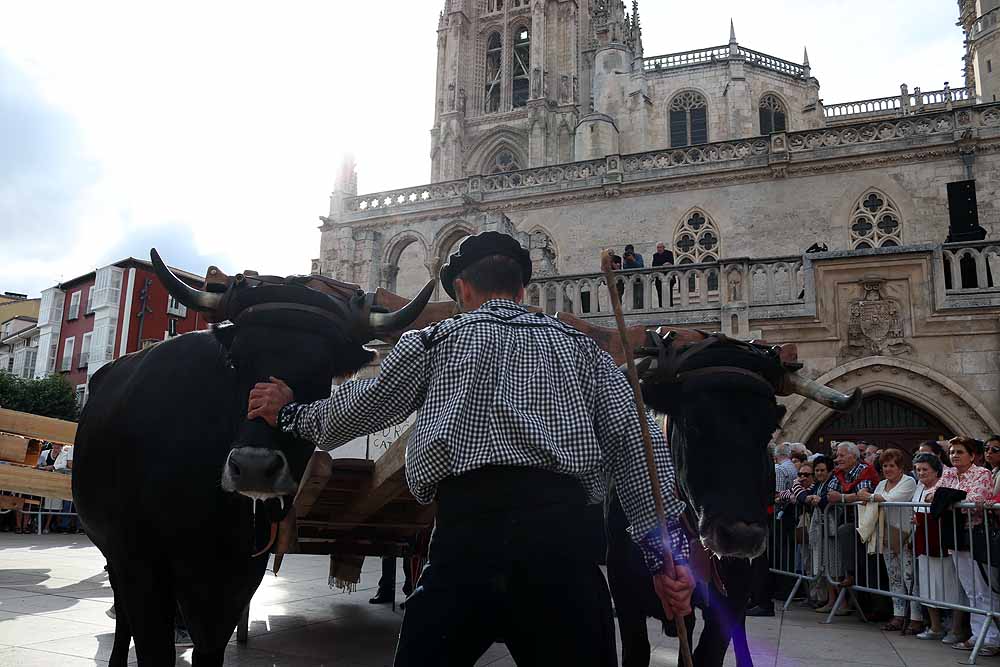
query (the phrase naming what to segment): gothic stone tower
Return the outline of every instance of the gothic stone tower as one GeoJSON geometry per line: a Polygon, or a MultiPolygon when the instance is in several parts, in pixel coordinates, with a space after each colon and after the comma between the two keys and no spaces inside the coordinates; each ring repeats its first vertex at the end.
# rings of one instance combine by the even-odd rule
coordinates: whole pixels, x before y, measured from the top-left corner
{"type": "Polygon", "coordinates": [[[488,174],[573,161],[573,137],[581,107],[586,111],[589,98],[589,78],[583,50],[590,47],[590,0],[446,0],[439,22],[435,120],[432,132],[432,182],[440,182],[477,174],[488,174]]]}
{"type": "Polygon", "coordinates": [[[996,102],[1000,93],[1000,71],[994,72],[994,68],[1000,68],[1000,0],[959,0],[960,23],[966,35],[966,86],[975,93],[980,102],[996,102]]]}

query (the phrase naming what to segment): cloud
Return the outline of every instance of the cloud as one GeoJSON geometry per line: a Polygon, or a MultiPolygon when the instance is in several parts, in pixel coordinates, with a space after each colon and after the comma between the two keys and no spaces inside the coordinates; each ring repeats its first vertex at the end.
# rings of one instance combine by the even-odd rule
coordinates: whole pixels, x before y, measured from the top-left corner
{"type": "Polygon", "coordinates": [[[0,52],[0,144],[0,224],[4,239],[0,247],[0,283],[5,289],[14,286],[36,288],[29,278],[26,286],[11,269],[32,273],[24,262],[36,261],[40,270],[43,263],[76,244],[82,231],[77,223],[83,210],[90,206],[89,191],[98,184],[100,177],[99,165],[85,155],[79,132],[71,116],[52,107],[43,99],[29,78],[0,52]]]}
{"type": "Polygon", "coordinates": [[[220,255],[210,252],[205,252],[194,242],[195,234],[191,228],[182,224],[163,224],[156,226],[135,228],[116,242],[103,249],[98,257],[97,265],[102,266],[129,257],[150,261],[150,248],[155,248],[168,265],[194,274],[203,276],[210,265],[220,266],[225,270],[233,265],[233,258],[225,254],[220,255]]]}

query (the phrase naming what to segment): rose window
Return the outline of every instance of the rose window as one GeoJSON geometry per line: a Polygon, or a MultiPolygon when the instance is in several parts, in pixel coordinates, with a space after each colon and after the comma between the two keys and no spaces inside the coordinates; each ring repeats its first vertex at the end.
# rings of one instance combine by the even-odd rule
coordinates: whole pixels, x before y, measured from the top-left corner
{"type": "Polygon", "coordinates": [[[897,208],[890,198],[878,191],[872,190],[860,197],[855,207],[850,228],[850,244],[852,249],[869,249],[883,247],[893,247],[902,245],[902,218],[897,208]]]}
{"type": "Polygon", "coordinates": [[[675,252],[675,260],[676,264],[693,263],[717,262],[721,254],[721,238],[717,225],[704,211],[696,210],[685,216],[675,230],[673,247],[675,252]]]}

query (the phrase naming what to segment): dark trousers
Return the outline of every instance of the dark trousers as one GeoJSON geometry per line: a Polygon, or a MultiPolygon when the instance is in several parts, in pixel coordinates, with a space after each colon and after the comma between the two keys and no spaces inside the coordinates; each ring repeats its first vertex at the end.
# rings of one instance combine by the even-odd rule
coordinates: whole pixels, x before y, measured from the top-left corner
{"type": "MultiPolygon", "coordinates": [[[[382,558],[382,573],[378,584],[377,597],[388,597],[394,595],[396,582],[396,557],[387,556],[382,558]]],[[[408,596],[412,591],[412,586],[410,564],[410,558],[404,558],[404,582],[402,590],[403,594],[408,596]]]]}
{"type": "Polygon", "coordinates": [[[571,478],[529,468],[490,467],[443,481],[438,490],[438,511],[428,559],[415,591],[408,600],[394,662],[397,667],[412,666],[471,667],[494,642],[504,642],[518,666],[578,665],[585,667],[605,667],[617,665],[610,595],[597,563],[599,552],[583,489],[571,478]]]}

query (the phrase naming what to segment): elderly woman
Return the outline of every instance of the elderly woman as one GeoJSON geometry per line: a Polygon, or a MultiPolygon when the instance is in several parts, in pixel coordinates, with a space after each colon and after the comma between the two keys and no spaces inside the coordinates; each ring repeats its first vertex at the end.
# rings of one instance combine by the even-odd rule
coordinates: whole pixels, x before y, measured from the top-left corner
{"type": "MultiPolygon", "coordinates": [[[[925,501],[932,502],[937,488],[943,487],[966,491],[966,502],[979,503],[992,497],[993,482],[990,471],[973,463],[979,447],[979,440],[960,436],[949,440],[949,453],[953,468],[946,469],[932,490],[925,495],[925,501]]],[[[978,609],[1000,610],[1000,597],[991,590],[990,583],[998,583],[996,568],[986,567],[982,569],[974,560],[968,548],[951,550],[958,577],[971,606],[978,609]],[[983,575],[984,570],[988,575],[990,582],[983,575]]],[[[972,638],[953,644],[954,649],[972,651],[976,640],[986,623],[986,636],[980,655],[992,656],[1000,654],[1000,636],[994,623],[985,619],[983,615],[975,614],[971,617],[972,638]]],[[[971,512],[969,519],[974,526],[982,522],[980,515],[971,512]]]]}
{"type": "Polygon", "coordinates": [[[819,506],[825,502],[834,462],[827,457],[820,455],[812,461],[814,482],[813,486],[800,497],[800,502],[806,506],[809,513],[808,538],[811,551],[812,575],[817,576],[819,585],[823,586],[819,599],[826,601],[815,610],[820,613],[829,613],[833,606],[836,596],[836,589],[822,575],[827,574],[832,579],[842,576],[839,554],[833,533],[835,525],[828,531],[825,522],[825,514],[819,506]]]}
{"type": "Polygon", "coordinates": [[[939,441],[928,440],[921,443],[918,448],[918,453],[931,453],[938,457],[942,464],[943,468],[951,468],[951,463],[946,450],[939,441]]]}
{"type": "MultiPolygon", "coordinates": [[[[889,578],[890,591],[898,595],[914,595],[914,569],[910,539],[912,527],[913,511],[911,507],[880,507],[878,522],[879,529],[873,537],[881,542],[878,550],[882,555],[889,578]]],[[[880,460],[884,477],[873,492],[859,491],[858,496],[861,501],[879,503],[911,503],[917,483],[903,472],[908,457],[899,449],[888,449],[881,452],[880,460]]],[[[901,631],[916,634],[923,631],[923,622],[920,604],[910,604],[910,627],[906,625],[907,600],[893,596],[894,618],[882,627],[882,631],[901,631]]]]}
{"type": "MultiPolygon", "coordinates": [[[[940,541],[940,523],[931,519],[929,506],[916,508],[913,520],[915,526],[914,533],[915,551],[917,555],[918,589],[923,598],[946,604],[968,606],[968,601],[957,575],[953,559],[942,553],[940,541]]],[[[914,467],[918,480],[911,501],[915,503],[925,503],[925,497],[937,484],[944,470],[940,455],[932,452],[920,452],[914,458],[914,467]]],[[[930,628],[916,635],[920,640],[942,640],[946,643],[953,644],[967,639],[960,630],[965,624],[965,612],[953,611],[952,631],[946,636],[941,621],[941,608],[933,605],[925,605],[931,622],[930,628]]]]}

